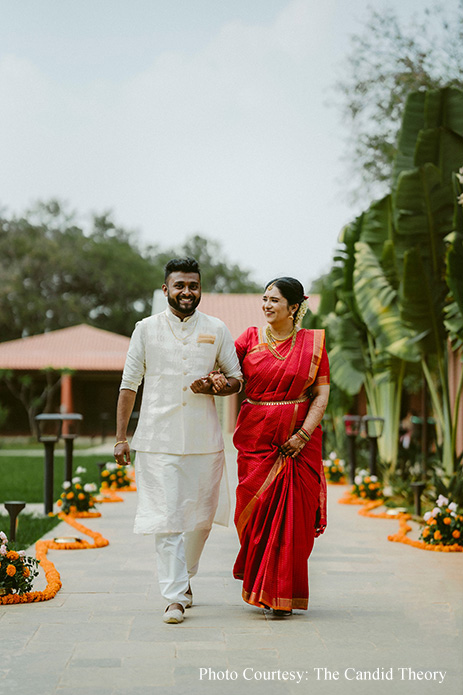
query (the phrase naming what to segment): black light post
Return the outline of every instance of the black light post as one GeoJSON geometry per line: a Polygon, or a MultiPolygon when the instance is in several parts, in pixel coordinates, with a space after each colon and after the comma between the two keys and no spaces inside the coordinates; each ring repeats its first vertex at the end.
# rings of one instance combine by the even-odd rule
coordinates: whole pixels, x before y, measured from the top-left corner
{"type": "Polygon", "coordinates": [[[73,447],[74,441],[79,434],[80,424],[83,418],[82,414],[74,413],[67,413],[62,415],[61,415],[63,422],[63,429],[64,431],[61,436],[65,443],[65,460],[64,481],[71,481],[73,476],[73,447]]]}
{"type": "Polygon", "coordinates": [[[45,451],[44,468],[44,510],[46,515],[53,512],[54,453],[54,448],[61,435],[62,423],[62,418],[61,414],[40,414],[35,417],[38,429],[38,441],[44,444],[45,451]]]}
{"type": "Polygon", "coordinates": [[[352,415],[348,414],[348,415],[343,416],[343,420],[347,439],[347,444],[349,464],[349,476],[351,484],[354,484],[356,465],[356,438],[359,434],[361,426],[362,417],[357,415],[352,415]]]}
{"type": "Polygon", "coordinates": [[[367,415],[362,418],[365,429],[366,435],[369,441],[370,451],[370,475],[376,475],[377,473],[378,438],[382,436],[385,420],[381,417],[369,416],[367,415]]]}
{"type": "Polygon", "coordinates": [[[421,516],[421,496],[426,486],[426,482],[411,482],[411,486],[413,490],[414,498],[414,506],[416,516],[421,516]]]}
{"type": "Polygon", "coordinates": [[[15,542],[16,540],[17,520],[18,514],[26,507],[26,502],[22,501],[7,501],[9,502],[4,502],[4,506],[8,512],[10,517],[10,527],[9,540],[15,542]]]}

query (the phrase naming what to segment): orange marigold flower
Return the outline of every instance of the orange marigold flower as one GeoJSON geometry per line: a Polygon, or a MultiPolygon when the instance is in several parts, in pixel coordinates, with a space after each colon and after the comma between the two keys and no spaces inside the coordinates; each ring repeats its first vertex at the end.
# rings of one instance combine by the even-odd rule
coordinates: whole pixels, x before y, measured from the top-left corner
{"type": "Polygon", "coordinates": [[[116,478],[116,476],[117,475],[114,474],[110,475],[110,479],[113,480],[117,479],[116,478]]]}
{"type": "Polygon", "coordinates": [[[64,493],[61,493],[60,497],[64,499],[66,497],[66,493],[62,492],[64,493]]]}
{"type": "Polygon", "coordinates": [[[360,493],[361,497],[366,497],[366,493],[367,492],[363,491],[360,493]]]}
{"type": "Polygon", "coordinates": [[[429,523],[431,524],[429,525],[433,525],[437,524],[437,520],[434,518],[432,518],[429,523]]]}
{"type": "Polygon", "coordinates": [[[23,576],[27,578],[28,577],[30,576],[30,569],[27,567],[25,567],[23,571],[23,576]]]}
{"type": "Polygon", "coordinates": [[[372,490],[376,489],[376,485],[374,483],[370,483],[372,484],[368,484],[370,485],[368,486],[370,490],[372,490]]]}
{"type": "Polygon", "coordinates": [[[364,478],[365,483],[370,483],[370,477],[368,476],[364,478]]]}
{"type": "Polygon", "coordinates": [[[6,569],[6,572],[8,576],[13,577],[16,573],[16,567],[13,565],[9,564],[6,569]]]}
{"type": "Polygon", "coordinates": [[[83,493],[79,493],[78,498],[78,499],[83,500],[85,499],[85,494],[83,493]]]}
{"type": "Polygon", "coordinates": [[[75,505],[71,505],[70,507],[70,511],[73,513],[77,511],[77,507],[75,505]]]}
{"type": "Polygon", "coordinates": [[[425,538],[427,538],[428,537],[430,533],[430,529],[429,528],[425,528],[422,533],[422,537],[425,538]]]}
{"type": "Polygon", "coordinates": [[[359,487],[360,490],[364,490],[365,488],[365,487],[362,483],[359,487]]]}
{"type": "Polygon", "coordinates": [[[70,491],[72,492],[67,493],[66,497],[68,498],[66,499],[73,499],[74,497],[74,492],[70,491]]]}
{"type": "Polygon", "coordinates": [[[8,551],[6,555],[6,558],[10,560],[18,560],[19,558],[19,554],[15,551],[8,551]]]}
{"type": "Polygon", "coordinates": [[[76,489],[78,490],[82,489],[82,485],[78,483],[75,486],[76,489]]]}
{"type": "Polygon", "coordinates": [[[62,505],[62,501],[63,500],[59,499],[56,504],[57,504],[57,506],[61,507],[62,505]]]}
{"type": "Polygon", "coordinates": [[[446,517],[443,519],[443,523],[447,525],[450,525],[452,520],[451,517],[446,517]]]}
{"type": "Polygon", "coordinates": [[[440,540],[442,537],[442,535],[440,531],[438,530],[436,531],[435,531],[433,536],[435,540],[440,540]]]}
{"type": "Polygon", "coordinates": [[[456,529],[452,532],[452,536],[456,539],[460,538],[461,533],[460,532],[460,531],[456,529]]]}
{"type": "Polygon", "coordinates": [[[105,470],[104,470],[101,475],[104,477],[106,477],[110,475],[109,471],[105,470]]]}
{"type": "Polygon", "coordinates": [[[108,487],[108,483],[107,482],[103,482],[101,485],[102,488],[106,488],[108,487]]]}

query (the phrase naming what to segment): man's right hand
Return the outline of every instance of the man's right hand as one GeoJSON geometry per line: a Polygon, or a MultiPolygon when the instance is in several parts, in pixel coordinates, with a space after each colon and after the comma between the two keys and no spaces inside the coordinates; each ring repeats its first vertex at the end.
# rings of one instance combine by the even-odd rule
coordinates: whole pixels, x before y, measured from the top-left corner
{"type": "Polygon", "coordinates": [[[116,462],[120,465],[130,465],[131,461],[130,454],[130,447],[128,442],[124,442],[116,445],[114,449],[114,457],[116,462]]]}

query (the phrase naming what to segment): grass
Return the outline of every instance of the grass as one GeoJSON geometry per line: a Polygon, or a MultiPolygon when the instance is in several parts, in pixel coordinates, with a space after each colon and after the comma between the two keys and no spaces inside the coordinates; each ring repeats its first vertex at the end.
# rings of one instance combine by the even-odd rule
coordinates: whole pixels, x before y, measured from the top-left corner
{"type": "MultiPolygon", "coordinates": [[[[44,462],[41,457],[23,455],[25,456],[0,456],[0,503],[11,500],[19,500],[28,503],[42,503],[44,498],[43,488],[44,462]]],[[[103,455],[82,456],[74,455],[73,467],[74,475],[78,466],[86,467],[86,473],[81,475],[82,483],[93,482],[99,485],[99,469],[95,463],[110,460],[110,457],[103,455]]],[[[64,456],[55,457],[54,468],[54,500],[58,499],[61,492],[64,479],[64,456]]]]}
{"type": "MultiPolygon", "coordinates": [[[[37,518],[23,512],[17,517],[17,522],[16,543],[9,542],[8,548],[18,550],[25,549],[31,546],[46,533],[61,522],[57,517],[51,517],[37,518]]],[[[9,538],[10,526],[10,522],[9,515],[0,515],[0,531],[3,531],[9,538]]]]}

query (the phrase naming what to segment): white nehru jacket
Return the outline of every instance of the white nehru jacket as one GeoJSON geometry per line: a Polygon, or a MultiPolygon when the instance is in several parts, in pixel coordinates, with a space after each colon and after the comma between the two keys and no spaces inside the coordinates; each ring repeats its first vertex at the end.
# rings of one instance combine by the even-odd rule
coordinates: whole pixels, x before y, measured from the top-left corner
{"type": "Polygon", "coordinates": [[[194,394],[189,387],[192,382],[218,368],[228,377],[242,378],[240,367],[230,332],[221,320],[196,311],[192,316],[182,321],[167,308],[164,312],[148,317],[137,323],[131,339],[120,388],[136,391],[144,377],[144,388],[138,424],[131,443],[133,450],[175,454],[179,455],[213,453],[223,449],[223,439],[212,395],[194,394]]]}

